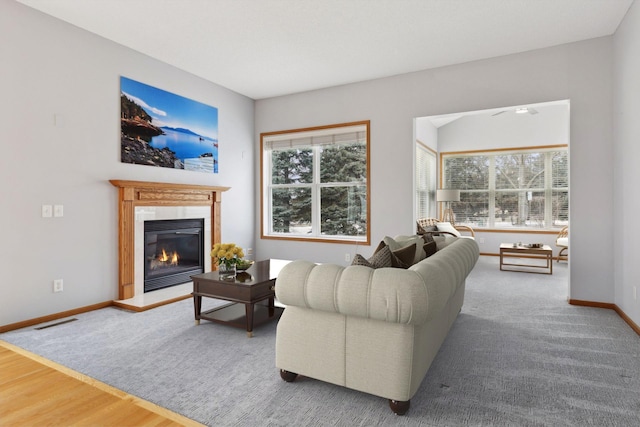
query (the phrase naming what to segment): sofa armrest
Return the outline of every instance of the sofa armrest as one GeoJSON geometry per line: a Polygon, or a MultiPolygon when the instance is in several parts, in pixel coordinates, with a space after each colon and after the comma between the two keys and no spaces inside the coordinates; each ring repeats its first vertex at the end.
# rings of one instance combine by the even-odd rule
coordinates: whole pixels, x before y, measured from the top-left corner
{"type": "Polygon", "coordinates": [[[315,264],[307,261],[297,260],[286,265],[280,272],[276,281],[276,296],[280,302],[287,306],[294,306],[389,322],[408,324],[423,324],[428,318],[429,299],[427,287],[420,274],[411,270],[392,268],[373,269],[365,266],[352,266],[344,267],[332,264],[315,264]]]}

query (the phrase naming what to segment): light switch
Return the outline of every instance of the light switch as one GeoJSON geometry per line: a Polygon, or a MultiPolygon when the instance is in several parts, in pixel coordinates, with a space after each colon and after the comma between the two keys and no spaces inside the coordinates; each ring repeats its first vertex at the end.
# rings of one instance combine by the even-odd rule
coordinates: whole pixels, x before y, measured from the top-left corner
{"type": "Polygon", "coordinates": [[[42,205],[42,217],[45,218],[51,218],[52,216],[52,205],[42,205]]]}
{"type": "Polygon", "coordinates": [[[53,213],[54,217],[63,217],[64,212],[63,209],[63,205],[54,205],[53,209],[53,213]]]}

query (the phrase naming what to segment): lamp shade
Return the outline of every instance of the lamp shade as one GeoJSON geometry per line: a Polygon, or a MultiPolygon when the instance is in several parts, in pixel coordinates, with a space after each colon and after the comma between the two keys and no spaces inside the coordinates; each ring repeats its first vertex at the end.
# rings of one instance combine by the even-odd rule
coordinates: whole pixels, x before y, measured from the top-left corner
{"type": "Polygon", "coordinates": [[[460,201],[460,190],[450,189],[438,189],[436,196],[438,202],[455,202],[460,201]]]}

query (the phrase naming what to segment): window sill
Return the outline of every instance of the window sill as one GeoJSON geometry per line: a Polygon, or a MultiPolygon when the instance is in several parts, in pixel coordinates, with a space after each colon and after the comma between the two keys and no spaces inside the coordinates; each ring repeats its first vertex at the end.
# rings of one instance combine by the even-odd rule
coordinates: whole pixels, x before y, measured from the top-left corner
{"type": "Polygon", "coordinates": [[[363,237],[362,241],[351,238],[321,237],[300,236],[280,235],[262,235],[260,239],[269,240],[285,240],[299,242],[329,243],[338,244],[361,245],[370,246],[370,236],[363,237]]]}

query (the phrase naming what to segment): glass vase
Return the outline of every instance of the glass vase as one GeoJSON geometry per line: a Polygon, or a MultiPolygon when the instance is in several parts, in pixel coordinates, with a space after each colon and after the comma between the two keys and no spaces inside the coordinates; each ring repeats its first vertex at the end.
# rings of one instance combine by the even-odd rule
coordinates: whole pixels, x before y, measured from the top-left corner
{"type": "Polygon", "coordinates": [[[221,279],[234,279],[236,276],[236,265],[234,264],[229,265],[222,263],[220,263],[218,267],[219,277],[221,279]]]}

